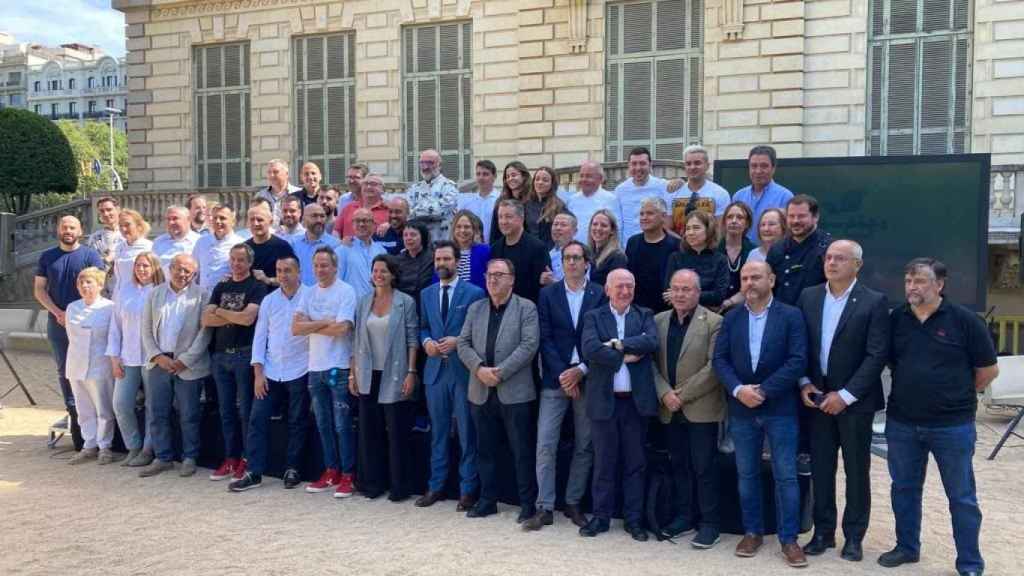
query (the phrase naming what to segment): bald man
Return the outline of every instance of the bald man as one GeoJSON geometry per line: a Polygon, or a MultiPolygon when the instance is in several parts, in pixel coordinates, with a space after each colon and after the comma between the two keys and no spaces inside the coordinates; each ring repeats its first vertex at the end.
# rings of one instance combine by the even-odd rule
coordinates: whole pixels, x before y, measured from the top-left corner
{"type": "MultiPolygon", "coordinates": [[[[354,235],[350,241],[343,243],[334,249],[338,257],[339,277],[351,286],[359,298],[372,292],[371,274],[372,262],[377,255],[387,254],[386,250],[380,243],[373,240],[374,224],[374,219],[370,211],[364,207],[353,211],[352,221],[354,228],[354,235]]],[[[368,176],[363,186],[364,194],[369,188],[365,185],[371,180],[368,176]]]]}
{"type": "Polygon", "coordinates": [[[62,394],[69,416],[70,428],[75,449],[81,450],[83,441],[77,421],[77,413],[70,382],[66,377],[65,368],[67,352],[69,344],[65,326],[65,310],[70,303],[80,298],[77,288],[77,279],[80,271],[89,267],[106,268],[103,259],[95,249],[81,244],[82,228],[80,221],[75,216],[65,216],[60,219],[58,231],[58,246],[45,251],[39,258],[33,284],[33,296],[47,311],[47,334],[57,367],[58,378],[62,394]]]}
{"type": "Polygon", "coordinates": [[[436,150],[428,149],[422,152],[419,159],[419,168],[422,179],[405,192],[411,208],[410,218],[419,220],[427,225],[431,239],[449,238],[449,227],[457,206],[458,189],[455,183],[441,173],[442,167],[440,154],[436,150]]]}
{"type": "Polygon", "coordinates": [[[248,224],[252,237],[244,242],[252,248],[254,255],[252,274],[257,280],[266,284],[272,288],[278,286],[276,275],[276,264],[278,259],[294,255],[294,251],[288,241],[272,233],[272,215],[270,209],[263,203],[251,205],[247,213],[248,224]]]}
{"type": "MultiPolygon", "coordinates": [[[[575,240],[587,244],[590,220],[594,213],[601,209],[610,210],[621,222],[618,198],[615,194],[603,188],[604,176],[603,168],[599,162],[587,160],[581,163],[579,176],[578,191],[567,200],[567,209],[576,216],[578,223],[575,240]]],[[[621,243],[625,244],[627,238],[621,243]]]]}
{"type": "Polygon", "coordinates": [[[318,203],[318,199],[321,187],[322,175],[319,166],[312,162],[307,162],[302,166],[300,180],[302,184],[302,189],[294,194],[300,198],[304,207],[314,203],[318,203]]]}

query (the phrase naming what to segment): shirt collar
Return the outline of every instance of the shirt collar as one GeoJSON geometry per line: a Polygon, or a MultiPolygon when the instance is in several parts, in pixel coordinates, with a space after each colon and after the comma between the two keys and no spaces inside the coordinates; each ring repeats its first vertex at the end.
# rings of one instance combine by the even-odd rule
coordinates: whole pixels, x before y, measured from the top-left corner
{"type": "Polygon", "coordinates": [[[630,313],[631,309],[631,305],[627,307],[624,313],[620,315],[609,302],[609,308],[614,316],[617,318],[622,317],[620,318],[625,318],[630,313]]]}
{"type": "Polygon", "coordinates": [[[567,281],[563,280],[564,287],[566,292],[570,294],[579,295],[585,293],[587,285],[587,280],[584,276],[583,282],[578,290],[572,290],[567,281]]]}
{"type": "Polygon", "coordinates": [[[774,302],[774,297],[772,296],[763,310],[759,313],[754,313],[746,303],[744,305],[747,310],[749,315],[757,319],[759,319],[767,315],[770,309],[774,302]]]}
{"type": "Polygon", "coordinates": [[[856,277],[849,287],[841,294],[837,297],[833,296],[827,282],[825,286],[826,292],[826,299],[830,300],[834,302],[838,302],[847,299],[850,294],[857,283],[856,277]]]}
{"type": "Polygon", "coordinates": [[[454,289],[460,279],[456,273],[450,280],[447,284],[442,280],[438,280],[442,291],[445,286],[448,286],[450,290],[454,290],[454,289]]]}

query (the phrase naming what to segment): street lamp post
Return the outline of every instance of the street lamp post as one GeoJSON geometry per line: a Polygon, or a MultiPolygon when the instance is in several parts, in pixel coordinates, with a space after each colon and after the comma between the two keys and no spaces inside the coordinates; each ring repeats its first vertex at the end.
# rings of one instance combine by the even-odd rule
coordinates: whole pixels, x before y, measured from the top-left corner
{"type": "Polygon", "coordinates": [[[123,110],[106,106],[105,111],[109,113],[109,135],[110,157],[111,181],[112,190],[119,190],[123,189],[120,178],[116,170],[114,162],[114,116],[122,114],[123,110]]]}

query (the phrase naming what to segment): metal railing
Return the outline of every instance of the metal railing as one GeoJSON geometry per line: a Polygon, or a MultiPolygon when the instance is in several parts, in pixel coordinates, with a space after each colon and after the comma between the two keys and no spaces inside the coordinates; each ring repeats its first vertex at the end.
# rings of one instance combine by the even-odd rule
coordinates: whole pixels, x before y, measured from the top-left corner
{"type": "Polygon", "coordinates": [[[992,318],[991,323],[995,328],[995,333],[997,340],[997,352],[1018,355],[1023,352],[1020,345],[1021,339],[1022,328],[1024,328],[1024,316],[1012,315],[1003,316],[997,315],[992,318]]]}

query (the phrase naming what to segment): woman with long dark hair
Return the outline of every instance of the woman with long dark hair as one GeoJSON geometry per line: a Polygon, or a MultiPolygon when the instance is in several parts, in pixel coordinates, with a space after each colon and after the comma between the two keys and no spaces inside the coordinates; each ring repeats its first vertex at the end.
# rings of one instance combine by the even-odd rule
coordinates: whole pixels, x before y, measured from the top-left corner
{"type": "Polygon", "coordinates": [[[536,170],[532,178],[533,196],[540,205],[541,210],[537,221],[538,237],[549,250],[554,246],[551,237],[551,228],[555,215],[566,210],[566,205],[557,195],[559,185],[555,171],[551,167],[544,166],[536,170]]]}
{"type": "Polygon", "coordinates": [[[686,216],[684,234],[680,246],[680,251],[670,256],[663,285],[665,287],[664,298],[666,302],[670,302],[669,282],[673,274],[680,269],[690,269],[696,272],[700,278],[701,292],[699,304],[716,311],[726,298],[729,287],[729,267],[726,255],[714,249],[718,245],[717,227],[713,216],[703,211],[695,211],[686,216]]]}
{"type": "Polygon", "coordinates": [[[493,210],[491,231],[489,242],[493,244],[502,235],[497,225],[497,210],[501,200],[510,199],[515,199],[522,203],[524,208],[524,227],[526,232],[531,234],[535,237],[539,237],[539,230],[538,226],[542,209],[541,204],[535,196],[530,172],[522,162],[512,161],[505,166],[503,173],[503,185],[501,194],[493,210]]]}

